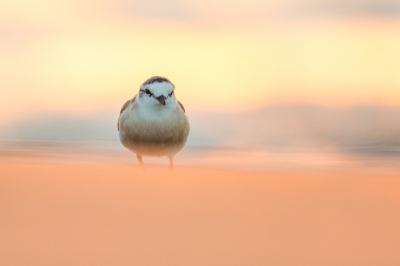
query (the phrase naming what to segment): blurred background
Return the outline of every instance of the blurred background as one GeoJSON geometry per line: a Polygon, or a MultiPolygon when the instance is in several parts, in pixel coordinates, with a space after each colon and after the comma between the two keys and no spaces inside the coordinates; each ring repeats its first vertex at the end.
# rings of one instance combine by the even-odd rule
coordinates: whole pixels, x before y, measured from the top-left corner
{"type": "Polygon", "coordinates": [[[336,152],[346,154],[391,156],[400,154],[400,2],[395,0],[343,1],[332,0],[210,1],[157,0],[139,1],[128,0],[76,1],[16,1],[0,0],[0,148],[3,154],[12,151],[49,150],[58,151],[65,146],[78,152],[90,147],[127,154],[119,142],[116,124],[121,106],[136,94],[141,83],[150,76],[159,75],[168,77],[176,86],[177,97],[186,107],[193,128],[185,151],[227,149],[242,149],[275,152],[303,151],[336,152]]]}
{"type": "Polygon", "coordinates": [[[331,266],[400,265],[400,0],[34,0],[0,0],[0,265],[9,266],[166,265],[204,266],[283,265],[331,266]],[[154,75],[165,76],[175,84],[177,97],[184,105],[191,122],[191,132],[186,147],[176,156],[174,172],[167,171],[167,158],[152,159],[145,157],[146,171],[141,170],[134,156],[119,143],[117,122],[122,105],[137,93],[142,82],[154,75]]]}

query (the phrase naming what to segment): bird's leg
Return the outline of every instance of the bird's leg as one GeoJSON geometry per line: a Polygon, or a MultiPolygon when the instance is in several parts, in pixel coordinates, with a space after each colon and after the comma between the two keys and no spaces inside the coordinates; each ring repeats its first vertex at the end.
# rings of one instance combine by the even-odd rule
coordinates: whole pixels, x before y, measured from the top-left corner
{"type": "Polygon", "coordinates": [[[137,158],[143,170],[144,168],[145,170],[144,165],[142,159],[142,155],[137,154],[137,158]]]}
{"type": "Polygon", "coordinates": [[[173,168],[173,156],[168,156],[170,163],[169,168],[172,172],[173,168]]]}

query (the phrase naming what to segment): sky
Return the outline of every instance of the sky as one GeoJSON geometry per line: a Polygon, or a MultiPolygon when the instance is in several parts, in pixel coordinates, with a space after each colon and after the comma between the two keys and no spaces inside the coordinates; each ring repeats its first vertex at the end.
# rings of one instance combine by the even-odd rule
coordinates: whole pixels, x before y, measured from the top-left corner
{"type": "Polygon", "coordinates": [[[331,106],[344,106],[362,104],[400,106],[400,2],[392,0],[348,1],[281,0],[263,1],[259,0],[233,1],[198,0],[100,1],[0,0],[0,122],[5,124],[45,114],[67,114],[79,117],[89,116],[105,110],[119,110],[123,103],[136,94],[141,83],[150,76],[159,75],[168,77],[176,86],[176,94],[189,110],[249,110],[277,103],[307,103],[331,106]]]}

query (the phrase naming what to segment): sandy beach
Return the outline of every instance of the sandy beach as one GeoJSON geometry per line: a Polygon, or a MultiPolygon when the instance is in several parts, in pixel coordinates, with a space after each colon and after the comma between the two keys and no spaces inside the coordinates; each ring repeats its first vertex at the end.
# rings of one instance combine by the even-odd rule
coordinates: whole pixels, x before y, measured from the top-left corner
{"type": "Polygon", "coordinates": [[[400,266],[400,0],[337,1],[329,0],[240,0],[236,1],[194,0],[101,0],[39,0],[0,1],[0,266],[400,266]],[[174,171],[169,171],[167,158],[143,158],[146,170],[141,169],[136,156],[120,143],[150,144],[164,148],[173,143],[183,147],[174,157],[174,171]]]}
{"type": "Polygon", "coordinates": [[[263,171],[237,170],[228,167],[178,166],[171,173],[163,166],[150,166],[144,172],[134,163],[119,163],[115,160],[87,161],[53,160],[33,157],[21,158],[2,157],[0,163],[0,247],[1,253],[0,264],[4,266],[34,265],[155,265],[326,265],[400,265],[400,179],[397,171],[377,171],[317,169],[308,168],[300,171],[278,170],[263,171]]]}

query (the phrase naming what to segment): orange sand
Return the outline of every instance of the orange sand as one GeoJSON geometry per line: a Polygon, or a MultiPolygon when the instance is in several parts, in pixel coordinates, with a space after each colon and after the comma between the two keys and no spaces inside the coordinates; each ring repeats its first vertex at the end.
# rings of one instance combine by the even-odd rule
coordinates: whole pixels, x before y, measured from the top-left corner
{"type": "Polygon", "coordinates": [[[177,167],[172,174],[162,166],[144,172],[134,164],[118,163],[114,161],[90,162],[49,161],[32,158],[21,161],[0,158],[0,265],[4,266],[123,265],[155,266],[172,265],[219,265],[297,265],[400,265],[400,177],[394,173],[369,173],[354,171],[335,173],[318,170],[264,172],[236,171],[221,168],[177,167]]]}

